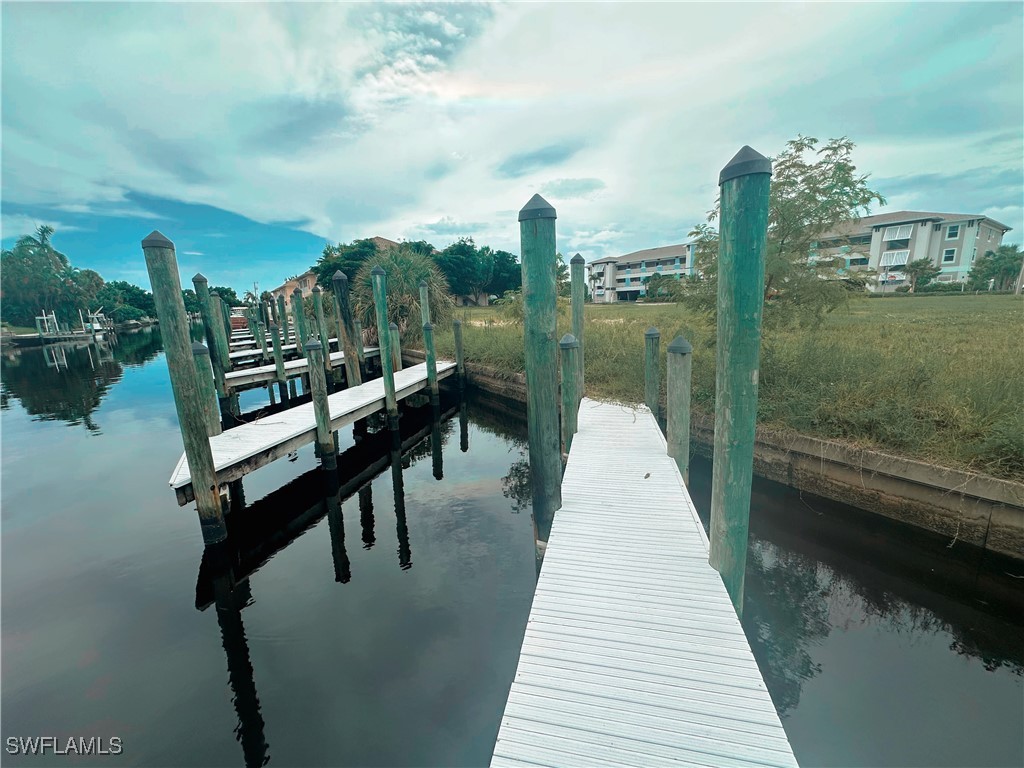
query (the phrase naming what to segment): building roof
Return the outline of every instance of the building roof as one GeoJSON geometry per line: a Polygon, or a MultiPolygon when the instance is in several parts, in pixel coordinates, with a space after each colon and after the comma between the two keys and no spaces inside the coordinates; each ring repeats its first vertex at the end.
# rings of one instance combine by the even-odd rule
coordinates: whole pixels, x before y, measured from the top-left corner
{"type": "Polygon", "coordinates": [[[673,245],[663,246],[641,250],[614,257],[606,257],[592,261],[590,264],[597,264],[655,260],[680,257],[687,255],[687,248],[692,243],[682,243],[673,245]]]}
{"type": "Polygon", "coordinates": [[[1010,231],[1012,228],[982,214],[928,212],[899,210],[865,217],[847,222],[822,235],[822,240],[830,237],[845,236],[861,233],[869,233],[873,228],[878,226],[929,221],[941,222],[945,221],[986,220],[993,226],[1006,232],[1010,231]]]}

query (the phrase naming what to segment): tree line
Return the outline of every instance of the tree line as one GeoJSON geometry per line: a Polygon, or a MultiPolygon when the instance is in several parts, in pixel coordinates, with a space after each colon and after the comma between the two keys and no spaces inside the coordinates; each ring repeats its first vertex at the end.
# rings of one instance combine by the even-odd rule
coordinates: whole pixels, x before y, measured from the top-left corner
{"type": "MultiPolygon", "coordinates": [[[[75,327],[79,321],[79,314],[102,310],[107,317],[118,323],[157,317],[154,300],[151,292],[129,282],[120,280],[106,281],[96,270],[76,268],[67,256],[55,248],[52,241],[54,229],[46,225],[38,227],[35,233],[18,238],[13,248],[0,251],[0,319],[13,326],[33,327],[35,318],[42,312],[53,313],[62,324],[75,327]]],[[[187,312],[199,312],[198,298],[191,288],[182,291],[187,312]]],[[[219,286],[212,288],[233,306],[241,305],[234,289],[219,286]]]]}

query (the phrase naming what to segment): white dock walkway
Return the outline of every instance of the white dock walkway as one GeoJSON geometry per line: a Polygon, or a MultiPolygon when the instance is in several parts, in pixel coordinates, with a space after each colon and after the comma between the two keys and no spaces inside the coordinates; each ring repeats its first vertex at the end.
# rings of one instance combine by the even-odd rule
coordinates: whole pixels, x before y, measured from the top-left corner
{"type": "MultiPolygon", "coordinates": [[[[217,479],[222,484],[235,480],[315,440],[316,427],[313,403],[306,403],[256,421],[238,426],[210,439],[217,479]]],[[[384,379],[376,378],[361,385],[331,394],[328,398],[331,416],[331,429],[335,430],[385,408],[384,379]]],[[[400,400],[427,387],[426,362],[395,372],[396,396],[400,400]]],[[[179,505],[184,505],[193,499],[190,473],[186,459],[183,453],[169,480],[169,484],[177,493],[179,505]]],[[[456,373],[455,362],[437,361],[438,380],[456,373]]]]}
{"type": "MultiPolygon", "coordinates": [[[[268,383],[276,381],[276,367],[274,363],[225,373],[225,384],[229,390],[235,390],[241,387],[255,384],[268,383]]],[[[288,379],[295,378],[308,372],[308,361],[305,357],[284,361],[285,373],[288,379]]],[[[344,352],[332,352],[331,357],[332,365],[341,365],[344,360],[344,352]]],[[[369,347],[364,350],[365,357],[374,357],[379,355],[379,349],[375,347],[369,347]]]]}
{"type": "Polygon", "coordinates": [[[491,766],[796,766],[796,760],[720,576],[708,563],[708,539],[651,412],[584,399],[562,486],[562,508],[555,513],[516,672],[493,753],[491,766]]]}

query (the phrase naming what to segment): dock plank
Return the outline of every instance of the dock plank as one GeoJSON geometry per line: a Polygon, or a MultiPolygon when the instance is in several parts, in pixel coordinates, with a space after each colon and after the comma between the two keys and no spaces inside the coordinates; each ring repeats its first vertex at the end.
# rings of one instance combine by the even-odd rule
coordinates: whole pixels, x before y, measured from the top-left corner
{"type": "Polygon", "coordinates": [[[562,508],[555,513],[514,677],[490,765],[588,766],[593,765],[794,766],[798,764],[720,575],[708,563],[709,542],[660,430],[649,410],[583,399],[562,486],[562,508]]]}
{"type": "MultiPolygon", "coordinates": [[[[225,385],[232,390],[244,386],[277,381],[276,364],[269,364],[225,373],[225,385]]],[[[308,360],[304,358],[297,358],[283,362],[287,379],[296,378],[308,372],[308,360]]],[[[344,352],[332,352],[331,357],[332,365],[341,364],[344,360],[344,352]]],[[[379,349],[375,347],[369,347],[365,349],[365,357],[374,357],[379,356],[379,349]]]]}

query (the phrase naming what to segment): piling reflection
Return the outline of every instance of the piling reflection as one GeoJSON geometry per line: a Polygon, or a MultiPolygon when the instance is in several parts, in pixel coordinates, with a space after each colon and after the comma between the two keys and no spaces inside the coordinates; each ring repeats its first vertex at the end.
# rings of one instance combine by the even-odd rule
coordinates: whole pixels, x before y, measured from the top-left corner
{"type": "Polygon", "coordinates": [[[468,452],[469,448],[468,413],[468,403],[464,397],[460,403],[459,410],[460,440],[460,450],[464,453],[468,452]]]}
{"type": "Polygon", "coordinates": [[[371,485],[367,485],[359,490],[358,495],[363,549],[371,549],[375,543],[373,499],[371,485]]]}
{"type": "Polygon", "coordinates": [[[434,415],[432,423],[430,439],[432,458],[432,469],[433,477],[439,481],[443,479],[443,444],[441,432],[441,422],[439,405],[435,405],[431,407],[434,415]]]}
{"type": "Polygon", "coordinates": [[[331,542],[332,557],[336,582],[347,584],[351,579],[351,564],[345,548],[345,538],[344,521],[340,488],[335,484],[335,488],[329,488],[325,503],[327,511],[328,526],[331,542]]]}
{"type": "Polygon", "coordinates": [[[399,563],[402,570],[408,570],[412,567],[411,550],[406,514],[401,445],[400,437],[397,432],[393,435],[390,459],[396,521],[396,532],[398,540],[398,549],[399,563]]]}

